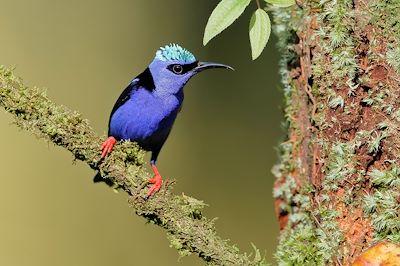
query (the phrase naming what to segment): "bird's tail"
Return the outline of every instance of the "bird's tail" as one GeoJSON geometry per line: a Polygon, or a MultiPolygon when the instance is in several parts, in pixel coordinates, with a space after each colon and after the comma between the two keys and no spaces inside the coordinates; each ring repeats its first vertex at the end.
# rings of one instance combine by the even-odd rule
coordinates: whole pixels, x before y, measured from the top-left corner
{"type": "Polygon", "coordinates": [[[103,182],[109,186],[112,187],[115,185],[111,180],[107,178],[103,178],[98,171],[97,174],[94,176],[93,181],[95,183],[103,182]]]}

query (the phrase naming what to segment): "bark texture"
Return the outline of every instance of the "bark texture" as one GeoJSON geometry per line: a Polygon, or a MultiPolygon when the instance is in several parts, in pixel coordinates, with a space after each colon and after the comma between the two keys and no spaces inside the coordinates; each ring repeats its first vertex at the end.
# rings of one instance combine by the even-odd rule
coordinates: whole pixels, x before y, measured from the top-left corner
{"type": "Polygon", "coordinates": [[[277,178],[274,191],[276,210],[282,232],[276,256],[280,265],[350,265],[358,255],[379,240],[385,239],[395,243],[400,243],[400,44],[400,0],[348,0],[326,1],[298,1],[296,7],[275,10],[275,31],[279,38],[279,46],[283,53],[281,68],[285,94],[287,127],[287,141],[280,145],[280,163],[273,169],[277,178]]]}

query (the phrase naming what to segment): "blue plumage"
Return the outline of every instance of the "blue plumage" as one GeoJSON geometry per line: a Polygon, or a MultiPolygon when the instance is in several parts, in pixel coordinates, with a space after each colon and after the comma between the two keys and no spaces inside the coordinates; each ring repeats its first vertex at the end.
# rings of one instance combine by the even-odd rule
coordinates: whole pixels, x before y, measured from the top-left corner
{"type": "Polygon", "coordinates": [[[139,79],[134,79],[129,86],[130,90],[129,99],[117,109],[110,117],[109,130],[109,135],[114,137],[118,140],[122,139],[135,141],[144,149],[152,152],[152,161],[156,161],[158,153],[167,137],[183,101],[183,91],[181,90],[174,94],[169,95],[167,94],[160,96],[155,91],[151,91],[141,85],[139,79]]]}
{"type": "Polygon", "coordinates": [[[196,59],[194,55],[190,52],[187,50],[176,44],[170,44],[160,48],[156,53],[156,58],[162,61],[171,61],[178,60],[187,63],[192,63],[197,60],[196,59]]]}
{"type": "Polygon", "coordinates": [[[151,163],[155,176],[150,182],[154,184],[148,192],[148,196],[150,196],[159,190],[163,181],[155,165],[159,153],[170,132],[176,117],[181,108],[184,97],[183,88],[190,78],[203,70],[211,68],[224,68],[233,69],[230,67],[222,64],[201,62],[197,61],[193,54],[176,44],[172,44],[161,48],[157,51],[154,59],[145,71],[132,80],[125,90],[121,94],[114,106],[111,113],[109,123],[109,138],[102,144],[102,158],[107,155],[118,140],[129,140],[137,142],[144,149],[152,152],[151,163]]]}

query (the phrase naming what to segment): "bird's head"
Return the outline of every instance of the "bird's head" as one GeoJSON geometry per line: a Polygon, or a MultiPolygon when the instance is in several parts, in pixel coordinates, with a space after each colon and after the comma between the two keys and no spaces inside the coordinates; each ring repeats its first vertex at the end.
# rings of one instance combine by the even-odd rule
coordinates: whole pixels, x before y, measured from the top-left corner
{"type": "Polygon", "coordinates": [[[156,53],[155,58],[149,66],[149,69],[152,75],[156,89],[163,94],[175,94],[179,92],[191,77],[204,70],[214,68],[224,68],[233,70],[233,68],[227,65],[210,62],[203,62],[197,61],[194,55],[187,50],[176,44],[171,44],[160,48],[156,53]]]}

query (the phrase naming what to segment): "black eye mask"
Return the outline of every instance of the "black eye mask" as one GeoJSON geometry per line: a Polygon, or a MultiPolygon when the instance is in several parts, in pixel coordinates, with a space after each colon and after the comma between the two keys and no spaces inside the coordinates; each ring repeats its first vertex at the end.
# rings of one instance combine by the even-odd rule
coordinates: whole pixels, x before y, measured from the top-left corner
{"type": "Polygon", "coordinates": [[[192,70],[198,66],[198,61],[196,61],[190,64],[172,64],[167,66],[167,69],[174,73],[178,75],[181,75],[186,73],[192,70]],[[176,66],[180,66],[181,71],[178,71],[178,69],[179,67],[176,66]]]}

